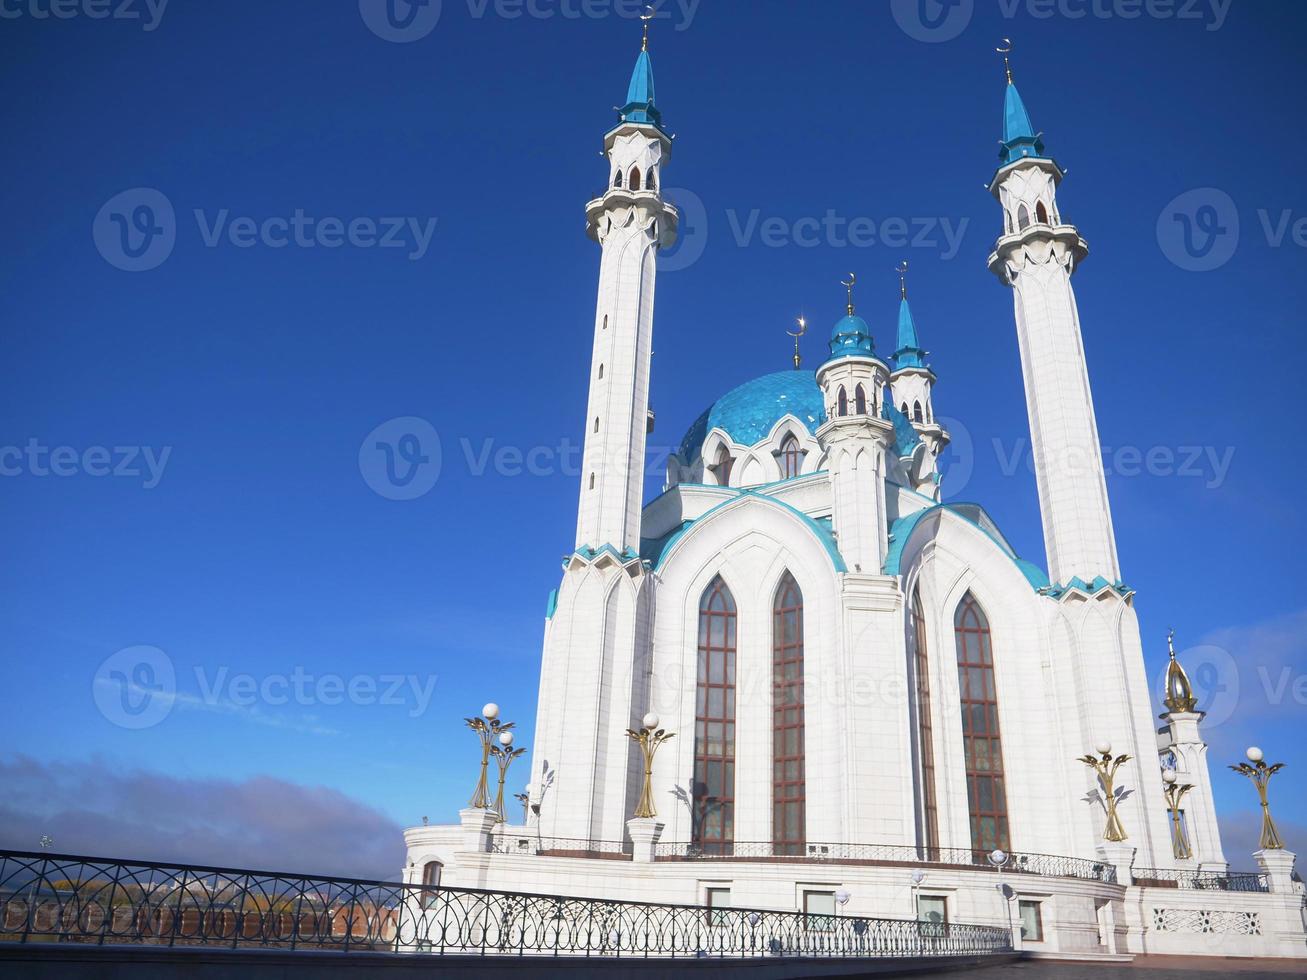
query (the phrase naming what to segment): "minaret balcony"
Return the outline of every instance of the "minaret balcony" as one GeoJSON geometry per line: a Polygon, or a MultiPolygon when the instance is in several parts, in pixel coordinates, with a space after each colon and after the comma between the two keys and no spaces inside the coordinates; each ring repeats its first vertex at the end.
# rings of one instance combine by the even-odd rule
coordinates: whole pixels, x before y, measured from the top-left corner
{"type": "Polygon", "coordinates": [[[1006,283],[1005,266],[1010,256],[1027,248],[1042,254],[1050,249],[1070,253],[1077,267],[1089,253],[1088,244],[1080,235],[1076,226],[1067,223],[1055,224],[1034,222],[1022,230],[999,237],[987,261],[988,269],[1006,283]]]}
{"type": "Polygon", "coordinates": [[[675,242],[679,226],[679,210],[663,198],[659,190],[643,190],[633,191],[627,188],[612,187],[600,196],[590,200],[586,205],[587,233],[591,239],[598,241],[598,225],[602,217],[611,211],[626,207],[638,207],[658,215],[663,220],[660,229],[660,246],[666,248],[675,242]]]}

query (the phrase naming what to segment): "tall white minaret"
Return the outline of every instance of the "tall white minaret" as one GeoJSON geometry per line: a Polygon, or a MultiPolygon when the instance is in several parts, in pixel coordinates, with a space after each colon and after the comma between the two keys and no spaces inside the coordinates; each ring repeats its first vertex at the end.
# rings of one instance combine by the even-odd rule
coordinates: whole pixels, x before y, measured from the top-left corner
{"type": "Polygon", "coordinates": [[[988,261],[990,270],[1012,289],[1049,574],[1053,583],[1066,583],[1076,576],[1088,583],[1100,576],[1112,584],[1121,578],[1077,307],[1070,279],[1089,249],[1075,227],[1061,220],[1055,192],[1065,173],[1045,154],[1042,138],[1033,128],[1008,67],[1000,166],[989,188],[1003,206],[1004,228],[988,261]]]}
{"type": "Polygon", "coordinates": [[[661,127],[661,114],[657,107],[646,33],[645,42],[636,63],[618,126],[605,135],[604,152],[609,164],[605,192],[586,206],[588,234],[602,249],[587,410],[576,547],[595,550],[607,544],[625,555],[639,550],[657,251],[675,243],[679,214],[662,198],[663,168],[670,159],[672,140],[661,127]]]}

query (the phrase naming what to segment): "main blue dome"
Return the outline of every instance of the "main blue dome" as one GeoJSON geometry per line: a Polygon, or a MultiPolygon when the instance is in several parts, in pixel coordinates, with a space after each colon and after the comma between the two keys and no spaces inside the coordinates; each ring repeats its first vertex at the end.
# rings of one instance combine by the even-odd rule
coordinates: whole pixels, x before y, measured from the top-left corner
{"type": "Polygon", "coordinates": [[[752,446],[763,440],[779,419],[792,414],[813,434],[824,420],[824,407],[822,395],[813,372],[790,370],[766,375],[744,383],[721,397],[695,421],[681,443],[680,456],[688,463],[698,457],[707,434],[715,428],[721,428],[737,444],[752,446]]]}

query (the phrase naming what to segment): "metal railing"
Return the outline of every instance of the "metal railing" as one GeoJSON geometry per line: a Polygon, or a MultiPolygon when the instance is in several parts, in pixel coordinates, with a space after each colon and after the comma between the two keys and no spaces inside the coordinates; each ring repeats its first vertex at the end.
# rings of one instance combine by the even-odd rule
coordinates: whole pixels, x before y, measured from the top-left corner
{"type": "Polygon", "coordinates": [[[38,852],[0,851],[0,942],[118,944],[413,954],[618,957],[755,957],[773,955],[816,957],[974,956],[1009,952],[1010,931],[999,927],[773,911],[641,903],[449,888],[375,881],[57,855],[38,852]]]}
{"type": "Polygon", "coordinates": [[[490,849],[491,853],[512,854],[537,854],[548,856],[603,858],[618,860],[632,860],[633,844],[627,841],[563,838],[538,836],[529,832],[517,833],[499,833],[491,838],[490,849]]]}
{"type": "MultiPolygon", "coordinates": [[[[915,864],[994,870],[986,856],[967,848],[922,848],[906,845],[808,842],[800,846],[767,842],[737,842],[704,846],[690,843],[659,842],[655,847],[655,860],[741,860],[795,862],[825,862],[841,864],[890,865],[915,864]]],[[[1116,867],[1106,863],[1082,858],[1033,853],[1011,852],[1002,873],[1024,873],[1052,877],[1067,877],[1117,883],[1116,867]]]]}
{"type": "Polygon", "coordinates": [[[1137,885],[1149,887],[1175,888],[1189,890],[1209,890],[1239,892],[1269,892],[1270,888],[1266,875],[1253,872],[1207,872],[1183,869],[1166,869],[1138,868],[1131,872],[1137,885]]]}

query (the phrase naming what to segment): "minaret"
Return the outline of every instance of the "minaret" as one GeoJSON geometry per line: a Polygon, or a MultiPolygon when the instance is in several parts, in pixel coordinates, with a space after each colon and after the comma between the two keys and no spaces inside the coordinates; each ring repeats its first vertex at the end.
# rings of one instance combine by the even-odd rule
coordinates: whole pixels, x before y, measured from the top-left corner
{"type": "Polygon", "coordinates": [[[900,281],[900,304],[898,314],[897,348],[892,356],[895,368],[890,377],[894,403],[913,425],[926,443],[932,454],[937,458],[949,441],[949,435],[936,421],[933,409],[932,394],[936,376],[926,363],[928,352],[921,348],[916,325],[908,300],[906,281],[907,261],[898,266],[900,281]]]}
{"type": "Polygon", "coordinates": [[[1100,575],[1111,584],[1121,578],[1079,319],[1071,277],[1089,250],[1075,227],[1061,220],[1055,193],[1065,173],[1044,151],[1043,137],[1035,132],[1011,74],[1005,50],[1007,81],[999,168],[989,188],[1003,207],[1004,231],[988,261],[989,269],[1012,289],[1049,574],[1053,583],[1066,583],[1077,576],[1088,583],[1100,575]]]}
{"type": "Polygon", "coordinates": [[[847,314],[834,326],[829,344],[830,358],[817,369],[816,379],[824,394],[827,420],[815,433],[826,451],[833,494],[833,526],[842,556],[851,572],[879,575],[885,558],[887,525],[884,482],[887,450],[893,439],[893,425],[882,417],[881,402],[889,374],[887,366],[876,357],[868,323],[856,314],[852,292],[856,279],[852,274],[844,284],[848,291],[847,314]]]}
{"type": "Polygon", "coordinates": [[[639,549],[657,251],[676,241],[678,212],[662,198],[663,167],[670,160],[672,141],[663,129],[656,102],[646,23],[645,39],[635,65],[619,124],[604,136],[604,155],[609,163],[605,193],[586,204],[588,234],[602,249],[587,410],[576,547],[594,550],[606,545],[623,554],[635,554],[639,549]]]}
{"type": "Polygon", "coordinates": [[[1189,786],[1188,792],[1183,795],[1181,807],[1193,859],[1201,870],[1226,871],[1228,866],[1222,851],[1207,758],[1208,747],[1198,729],[1204,714],[1198,708],[1189,678],[1177,658],[1174,646],[1174,630],[1168,634],[1169,661],[1166,678],[1164,704],[1167,710],[1160,716],[1167,726],[1160,731],[1163,736],[1169,735],[1171,752],[1174,758],[1178,786],[1189,786]]]}

